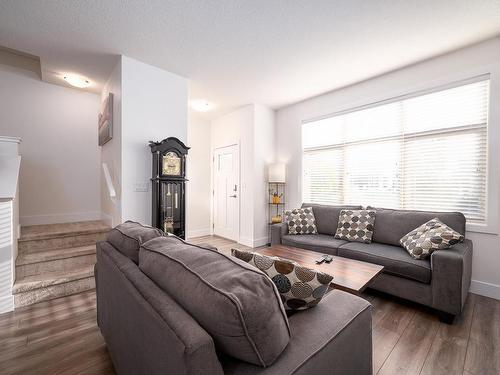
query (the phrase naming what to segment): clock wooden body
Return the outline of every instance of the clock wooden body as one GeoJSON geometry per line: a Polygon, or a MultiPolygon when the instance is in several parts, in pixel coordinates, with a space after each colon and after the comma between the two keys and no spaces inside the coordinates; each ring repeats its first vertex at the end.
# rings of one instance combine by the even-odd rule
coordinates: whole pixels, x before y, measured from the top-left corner
{"type": "Polygon", "coordinates": [[[186,158],[189,148],[183,142],[178,139],[173,137],[169,137],[159,142],[150,142],[152,157],[152,225],[166,232],[172,233],[184,239],[185,237],[185,206],[186,162],[186,158]]]}

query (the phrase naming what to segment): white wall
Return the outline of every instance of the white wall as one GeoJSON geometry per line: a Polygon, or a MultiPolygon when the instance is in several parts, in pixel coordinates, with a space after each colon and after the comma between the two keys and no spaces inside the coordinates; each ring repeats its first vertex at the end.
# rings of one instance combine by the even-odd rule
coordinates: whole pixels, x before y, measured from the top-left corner
{"type": "Polygon", "coordinates": [[[418,91],[487,73],[491,74],[491,96],[489,120],[489,138],[490,142],[489,157],[489,209],[491,226],[488,230],[494,234],[468,232],[466,236],[474,241],[473,273],[471,291],[500,299],[500,239],[498,233],[499,191],[500,161],[498,149],[500,144],[500,37],[492,40],[403,69],[339,90],[316,97],[279,110],[276,115],[277,137],[277,159],[287,163],[287,196],[289,208],[297,206],[301,203],[301,122],[305,120],[418,91]]]}
{"type": "Polygon", "coordinates": [[[96,219],[100,219],[99,152],[97,141],[97,116],[99,108],[99,96],[94,94],[42,82],[34,73],[0,65],[0,135],[22,137],[20,152],[23,158],[21,167],[19,187],[20,191],[20,220],[22,225],[42,224],[96,219]]]}
{"type": "Polygon", "coordinates": [[[211,144],[212,152],[217,148],[238,144],[240,148],[240,238],[239,242],[250,246],[253,242],[253,134],[254,106],[252,104],[240,108],[211,122],[211,144]]]}
{"type": "MultiPolygon", "coordinates": [[[[151,184],[152,156],[148,141],[158,141],[171,136],[179,138],[184,143],[187,139],[187,79],[125,56],[121,56],[117,65],[113,71],[102,94],[103,100],[109,91],[114,93],[114,110],[113,139],[101,148],[101,161],[108,163],[117,194],[117,199],[110,199],[106,189],[102,193],[103,218],[115,226],[125,220],[132,220],[151,225],[151,184]],[[143,192],[140,186],[145,184],[148,188],[143,192]]],[[[101,187],[105,188],[105,182],[102,176],[101,187]]]]}
{"type": "Polygon", "coordinates": [[[274,161],[275,126],[274,111],[262,105],[255,105],[254,124],[254,185],[254,247],[265,245],[268,241],[269,204],[268,179],[268,165],[274,161]]]}
{"type": "Polygon", "coordinates": [[[239,242],[245,245],[253,247],[264,245],[267,241],[267,205],[267,165],[274,159],[274,111],[261,105],[251,104],[240,108],[211,122],[211,143],[212,151],[217,148],[236,144],[240,144],[240,234],[239,242]]]}
{"type": "Polygon", "coordinates": [[[18,250],[17,245],[19,220],[18,222],[18,200],[19,192],[18,185],[20,161],[18,150],[19,139],[3,137],[0,137],[0,313],[14,310],[14,299],[12,293],[12,287],[15,280],[15,261],[17,257],[18,250]]]}
{"type": "Polygon", "coordinates": [[[133,59],[123,56],[122,63],[122,220],[132,220],[151,225],[151,186],[147,192],[135,192],[135,184],[150,183],[152,163],[152,156],[149,145],[149,141],[159,141],[168,137],[178,137],[182,142],[187,143],[187,79],[133,59]]]}
{"type": "Polygon", "coordinates": [[[211,172],[211,129],[209,121],[199,119],[189,116],[188,125],[187,144],[190,148],[187,158],[187,179],[189,180],[186,184],[186,217],[187,237],[192,238],[211,234],[211,172]]]}
{"type": "Polygon", "coordinates": [[[113,93],[113,132],[112,139],[100,147],[100,157],[101,165],[99,166],[101,195],[101,200],[102,220],[112,227],[120,223],[122,215],[121,210],[122,158],[122,148],[121,144],[122,140],[122,64],[120,56],[105,86],[101,95],[101,104],[107,98],[109,93],[113,93]],[[103,162],[107,165],[116,195],[115,197],[111,197],[106,183],[102,166],[103,162]]]}

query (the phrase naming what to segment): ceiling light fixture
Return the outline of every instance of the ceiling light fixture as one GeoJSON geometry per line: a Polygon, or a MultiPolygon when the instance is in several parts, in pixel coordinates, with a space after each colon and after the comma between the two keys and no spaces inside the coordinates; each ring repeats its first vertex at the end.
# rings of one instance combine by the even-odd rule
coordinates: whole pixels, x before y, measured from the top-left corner
{"type": "Polygon", "coordinates": [[[63,76],[63,79],[71,85],[78,88],[84,88],[89,87],[91,83],[90,82],[87,78],[78,75],[72,74],[67,74],[63,76]]]}
{"type": "Polygon", "coordinates": [[[201,112],[206,112],[211,110],[214,108],[214,104],[206,100],[202,99],[198,99],[196,100],[192,100],[191,103],[191,108],[196,111],[201,112]]]}

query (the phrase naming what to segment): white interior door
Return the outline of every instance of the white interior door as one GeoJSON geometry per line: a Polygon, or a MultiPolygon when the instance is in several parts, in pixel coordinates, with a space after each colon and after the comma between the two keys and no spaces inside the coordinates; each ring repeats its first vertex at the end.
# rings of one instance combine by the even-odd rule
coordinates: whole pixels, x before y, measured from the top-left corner
{"type": "Polygon", "coordinates": [[[213,226],[214,234],[226,238],[236,241],[239,241],[239,233],[240,187],[239,182],[240,178],[239,165],[239,145],[233,145],[214,150],[214,163],[213,167],[214,195],[213,226]]]}

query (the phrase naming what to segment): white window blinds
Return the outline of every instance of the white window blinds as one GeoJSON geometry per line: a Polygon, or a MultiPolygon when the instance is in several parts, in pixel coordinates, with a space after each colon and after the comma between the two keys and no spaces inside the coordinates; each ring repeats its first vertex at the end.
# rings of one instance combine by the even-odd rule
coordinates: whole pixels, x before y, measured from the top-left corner
{"type": "Polygon", "coordinates": [[[396,208],[463,212],[470,221],[481,223],[486,221],[487,132],[489,89],[489,78],[482,78],[459,86],[421,95],[408,97],[385,104],[370,107],[303,124],[302,129],[303,155],[303,201],[313,203],[338,204],[357,204],[396,208]]]}

